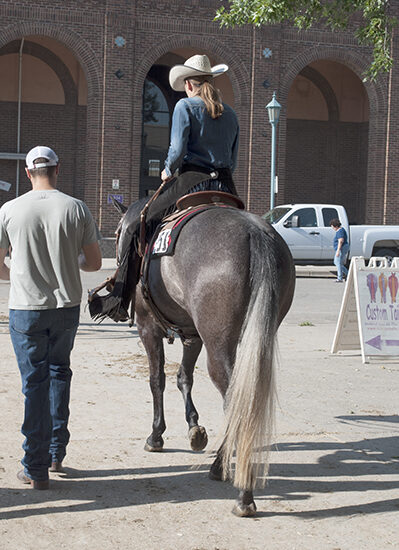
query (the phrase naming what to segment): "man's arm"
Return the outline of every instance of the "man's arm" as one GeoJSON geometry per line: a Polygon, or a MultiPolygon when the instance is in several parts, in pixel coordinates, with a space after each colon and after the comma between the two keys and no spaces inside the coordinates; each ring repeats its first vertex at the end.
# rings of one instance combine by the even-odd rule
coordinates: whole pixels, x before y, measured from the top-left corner
{"type": "Polygon", "coordinates": [[[6,280],[10,280],[10,272],[9,268],[5,263],[5,258],[8,252],[8,249],[0,248],[0,279],[6,280]]]}
{"type": "Polygon", "coordinates": [[[100,269],[102,265],[102,258],[100,248],[97,241],[81,247],[83,248],[82,252],[79,256],[78,260],[80,269],[87,272],[96,271],[100,269]]]}

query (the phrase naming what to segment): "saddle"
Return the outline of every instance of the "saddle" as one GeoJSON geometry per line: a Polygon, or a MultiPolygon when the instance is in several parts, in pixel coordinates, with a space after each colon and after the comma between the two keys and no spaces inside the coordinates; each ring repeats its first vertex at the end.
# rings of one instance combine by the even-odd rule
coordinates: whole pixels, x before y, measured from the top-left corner
{"type": "Polygon", "coordinates": [[[177,210],[163,219],[154,232],[147,254],[159,256],[166,255],[173,255],[175,245],[181,230],[188,221],[193,217],[203,211],[213,207],[230,207],[244,209],[244,205],[240,198],[224,192],[214,191],[202,191],[186,195],[179,199],[176,204],[177,210]]]}
{"type": "Polygon", "coordinates": [[[220,191],[199,191],[185,195],[178,200],[176,204],[178,210],[181,211],[191,207],[209,204],[222,204],[238,208],[244,210],[245,206],[242,200],[236,195],[220,191]]]}
{"type": "Polygon", "coordinates": [[[165,255],[173,255],[178,238],[183,227],[196,215],[213,208],[234,208],[245,209],[244,204],[240,198],[231,194],[217,191],[202,191],[186,195],[177,201],[177,211],[163,219],[153,236],[142,260],[141,271],[141,288],[143,296],[149,306],[154,317],[163,330],[170,344],[174,342],[174,333],[178,334],[184,345],[194,337],[198,337],[197,332],[190,327],[183,327],[177,326],[165,317],[161,312],[152,298],[149,285],[149,269],[151,261],[165,255]]]}
{"type": "Polygon", "coordinates": [[[126,255],[113,276],[89,292],[88,300],[91,317],[96,320],[103,320],[108,316],[116,322],[129,320],[129,325],[132,326],[134,319],[135,286],[141,280],[142,293],[150,308],[155,319],[161,327],[172,344],[176,332],[184,341],[198,335],[189,333],[188,327],[177,327],[162,315],[151,297],[148,278],[150,262],[155,258],[167,254],[172,255],[181,230],[188,221],[201,212],[211,208],[235,208],[244,209],[244,205],[240,198],[232,194],[216,191],[202,191],[182,196],[177,202],[176,206],[178,210],[162,219],[151,236],[147,235],[147,228],[146,218],[142,211],[139,231],[130,231],[135,237],[129,246],[130,252],[126,255]],[[110,292],[107,296],[101,296],[97,293],[104,288],[110,292]],[[128,311],[129,303],[131,307],[130,316],[128,311]]]}

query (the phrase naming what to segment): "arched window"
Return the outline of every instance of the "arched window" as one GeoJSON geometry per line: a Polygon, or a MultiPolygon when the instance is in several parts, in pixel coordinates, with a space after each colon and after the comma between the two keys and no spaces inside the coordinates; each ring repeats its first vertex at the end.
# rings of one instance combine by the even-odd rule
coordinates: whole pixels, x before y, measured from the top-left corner
{"type": "Polygon", "coordinates": [[[160,87],[153,81],[148,78],[145,81],[143,89],[143,104],[142,113],[143,117],[142,134],[141,178],[140,179],[140,196],[148,195],[160,185],[160,174],[163,169],[169,145],[169,141],[171,114],[169,106],[166,98],[160,87]]]}

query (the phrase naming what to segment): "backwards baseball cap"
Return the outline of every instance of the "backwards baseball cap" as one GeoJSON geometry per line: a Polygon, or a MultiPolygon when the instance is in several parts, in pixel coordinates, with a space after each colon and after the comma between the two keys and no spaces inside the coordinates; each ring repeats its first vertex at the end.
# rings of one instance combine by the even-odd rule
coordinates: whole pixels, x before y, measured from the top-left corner
{"type": "Polygon", "coordinates": [[[59,159],[55,152],[50,148],[46,146],[36,146],[27,153],[26,160],[26,167],[29,169],[33,169],[54,166],[58,164],[59,159]],[[33,164],[35,160],[40,159],[38,158],[44,159],[48,162],[42,162],[37,164],[33,164]]]}

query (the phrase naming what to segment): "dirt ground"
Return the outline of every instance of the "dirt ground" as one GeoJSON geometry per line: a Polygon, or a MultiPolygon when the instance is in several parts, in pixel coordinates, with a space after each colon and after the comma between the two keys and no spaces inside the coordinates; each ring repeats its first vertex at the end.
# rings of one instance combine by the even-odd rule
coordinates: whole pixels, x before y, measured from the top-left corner
{"type": "MultiPolygon", "coordinates": [[[[298,278],[294,305],[279,331],[278,402],[275,442],[271,456],[270,478],[266,487],[255,493],[258,514],[256,518],[240,519],[230,513],[237,492],[230,484],[208,480],[207,473],[212,458],[207,452],[195,453],[189,449],[182,399],[174,381],[181,350],[180,344],[166,345],[167,367],[165,452],[148,454],[143,447],[151,428],[152,406],[145,353],[135,330],[112,322],[95,325],[84,310],[72,358],[74,372],[71,403],[71,440],[65,462],[67,475],[52,475],[50,491],[34,491],[21,485],[16,478],[22,456],[20,427],[23,407],[19,375],[8,334],[7,283],[0,283],[0,347],[1,351],[0,420],[0,548],[6,550],[66,548],[70,549],[261,550],[266,549],[329,550],[386,549],[399,547],[399,424],[398,409],[399,363],[374,362],[363,366],[359,353],[338,357],[329,355],[343,289],[328,278],[298,278]]],[[[206,374],[206,356],[201,354],[195,374],[194,399],[202,424],[207,428],[211,450],[222,423],[222,401],[206,374]]],[[[100,274],[84,274],[84,289],[92,287],[108,274],[104,269],[100,274]]]]}

